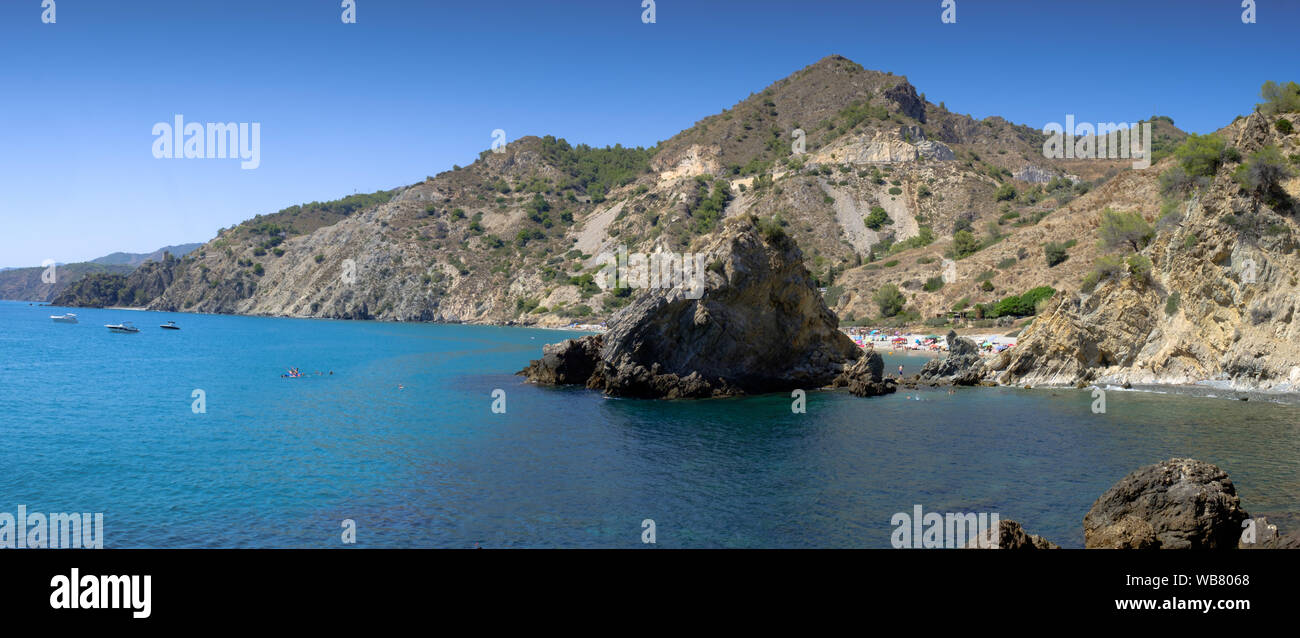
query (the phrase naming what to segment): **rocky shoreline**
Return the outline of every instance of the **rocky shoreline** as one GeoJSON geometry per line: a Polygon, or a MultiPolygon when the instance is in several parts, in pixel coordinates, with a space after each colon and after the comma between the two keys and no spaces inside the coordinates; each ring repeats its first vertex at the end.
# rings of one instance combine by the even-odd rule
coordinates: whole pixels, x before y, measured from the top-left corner
{"type": "Polygon", "coordinates": [[[865,352],[838,328],[838,319],[826,306],[803,263],[803,256],[795,243],[776,226],[766,226],[753,216],[729,219],[718,233],[708,237],[691,252],[708,256],[700,295],[688,295],[683,286],[645,290],[609,321],[610,331],[543,347],[543,356],[518,373],[534,383],[546,385],[581,385],[615,396],[646,398],[706,398],[842,386],[857,396],[873,396],[895,392],[895,384],[883,377],[883,361],[878,354],[865,352]]]}
{"type": "MultiPolygon", "coordinates": [[[[1194,459],[1174,458],[1139,468],[1122,478],[1095,500],[1082,522],[1086,549],[1180,549],[1207,550],[1252,549],[1300,549],[1300,532],[1282,533],[1276,525],[1263,516],[1252,517],[1242,506],[1234,485],[1226,473],[1215,465],[1194,459]]],[[[1050,549],[1058,547],[1046,539],[1026,534],[1017,522],[1003,519],[999,524],[997,549],[1050,549]]]]}

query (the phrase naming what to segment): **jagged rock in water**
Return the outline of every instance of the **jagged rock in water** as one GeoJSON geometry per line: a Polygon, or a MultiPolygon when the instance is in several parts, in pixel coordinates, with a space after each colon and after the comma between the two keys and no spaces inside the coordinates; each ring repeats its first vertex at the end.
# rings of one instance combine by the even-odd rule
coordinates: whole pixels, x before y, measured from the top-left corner
{"type": "Polygon", "coordinates": [[[702,295],[693,300],[685,288],[647,289],[610,320],[611,329],[598,341],[547,349],[546,355],[518,373],[537,383],[582,383],[612,395],[651,398],[711,397],[824,387],[862,357],[861,350],[838,329],[838,320],[825,304],[803,264],[802,254],[792,240],[775,226],[760,227],[758,220],[747,216],[727,220],[718,232],[701,239],[695,254],[703,254],[707,264],[702,295]],[[589,364],[593,372],[585,379],[578,379],[589,364]]]}
{"type": "Polygon", "coordinates": [[[1256,516],[1244,522],[1242,535],[1238,542],[1238,549],[1300,549],[1300,533],[1294,532],[1284,535],[1276,524],[1272,523],[1269,518],[1262,516],[1256,516]]]}
{"type": "Polygon", "coordinates": [[[956,385],[974,385],[980,382],[984,365],[978,351],[978,346],[970,339],[958,337],[954,331],[950,331],[947,336],[948,353],[946,357],[929,361],[924,365],[919,373],[921,379],[927,381],[948,381],[956,385]]]}
{"type": "Polygon", "coordinates": [[[884,379],[883,370],[883,358],[878,353],[872,352],[866,354],[850,365],[846,365],[840,375],[832,381],[831,386],[847,388],[852,395],[863,397],[877,396],[895,392],[897,387],[893,379],[884,379]]]}
{"type": "Polygon", "coordinates": [[[1242,522],[1250,516],[1242,509],[1233,484],[1225,472],[1214,465],[1193,459],[1176,458],[1137,469],[1123,478],[1098,498],[1084,519],[1085,547],[1091,548],[1136,549],[1229,549],[1237,547],[1242,531],[1242,522]]]}
{"type": "Polygon", "coordinates": [[[1007,519],[999,521],[997,528],[990,528],[982,531],[980,537],[969,542],[964,548],[968,549],[1060,549],[1060,547],[1040,536],[1027,533],[1017,521],[1007,519]]]}
{"type": "Polygon", "coordinates": [[[538,383],[550,385],[585,384],[595,370],[603,340],[603,335],[590,335],[568,340],[555,344],[543,345],[543,358],[531,362],[524,372],[530,378],[538,383]]]}

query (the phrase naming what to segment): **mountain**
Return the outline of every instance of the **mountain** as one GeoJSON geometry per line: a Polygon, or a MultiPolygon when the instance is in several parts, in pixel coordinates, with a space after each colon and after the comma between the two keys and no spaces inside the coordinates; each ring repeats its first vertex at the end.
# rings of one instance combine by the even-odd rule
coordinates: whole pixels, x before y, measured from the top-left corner
{"type": "Polygon", "coordinates": [[[107,265],[82,262],[55,266],[54,282],[45,282],[43,276],[47,269],[42,267],[12,268],[0,272],[0,300],[13,300],[37,302],[47,302],[53,299],[69,285],[90,274],[108,274],[123,275],[131,271],[133,267],[121,265],[107,265]]]}
{"type": "Polygon", "coordinates": [[[992,116],[979,121],[932,103],[902,76],[870,70],[832,55],[649,148],[575,146],[554,137],[526,137],[417,184],[340,200],[295,206],[239,224],[180,259],[158,262],[120,278],[101,277],[69,295],[69,303],[146,303],[152,309],[281,316],[552,325],[603,320],[630,302],[636,291],[602,289],[600,255],[615,252],[683,251],[730,218],[750,214],[790,236],[802,250],[808,272],[840,320],[858,324],[1021,329],[1021,344],[997,361],[997,379],[1006,383],[1077,383],[1100,379],[1170,382],[1210,379],[1252,387],[1300,383],[1300,349],[1292,348],[1296,272],[1295,163],[1300,162],[1291,107],[1265,104],[1211,136],[1187,135],[1167,117],[1152,117],[1154,166],[1135,171],[1130,160],[1045,158],[1043,132],[992,116]],[[1245,272],[1267,285],[1241,284],[1245,272]]]}
{"type": "MultiPolygon", "coordinates": [[[[55,265],[54,282],[44,282],[45,267],[0,268],[0,300],[15,300],[39,302],[50,302],[60,295],[69,286],[89,275],[112,276],[125,276],[147,261],[162,262],[165,254],[181,257],[204,244],[185,244],[165,247],[151,253],[141,254],[118,252],[86,262],[55,265]]],[[[141,305],[153,299],[154,295],[140,298],[141,305]]],[[[147,295],[146,291],[141,291],[141,295],[147,295]]]]}
{"type": "Polygon", "coordinates": [[[134,267],[138,266],[146,261],[161,261],[165,252],[177,257],[182,257],[202,245],[200,242],[180,245],[163,247],[151,253],[132,253],[118,252],[91,260],[91,263],[106,265],[122,265],[134,267]]]}
{"type": "MultiPolygon", "coordinates": [[[[834,292],[841,311],[872,292],[837,287],[840,280],[874,260],[940,242],[958,229],[999,220],[1009,205],[1019,210],[1051,206],[1077,196],[1130,168],[1127,160],[1055,160],[1042,156],[1043,133],[996,117],[977,120],[931,103],[902,76],[868,70],[840,56],[829,56],[652,148],[593,148],[550,137],[523,137],[496,152],[485,151],[477,161],[402,188],[350,199],[294,207],[229,228],[175,264],[174,283],[149,304],[156,309],[286,316],[557,325],[604,318],[629,302],[626,292],[603,291],[594,279],[599,254],[626,246],[631,252],[684,251],[693,239],[713,231],[723,218],[749,213],[778,222],[803,250],[816,282],[834,292]],[[1028,195],[1008,202],[1004,191],[1013,184],[1028,195]],[[805,153],[795,153],[796,129],[801,130],[805,153]]],[[[1165,137],[1183,134],[1161,123],[1165,137]]]]}

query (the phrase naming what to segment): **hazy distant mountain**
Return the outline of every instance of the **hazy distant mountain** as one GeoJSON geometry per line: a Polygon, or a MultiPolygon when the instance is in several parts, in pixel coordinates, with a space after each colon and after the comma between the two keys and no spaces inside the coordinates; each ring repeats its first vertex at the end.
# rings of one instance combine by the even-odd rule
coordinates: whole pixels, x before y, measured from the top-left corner
{"type": "Polygon", "coordinates": [[[118,252],[86,262],[66,264],[57,264],[53,282],[45,282],[42,276],[46,268],[40,267],[0,267],[0,300],[14,300],[44,302],[51,301],[68,287],[88,274],[123,275],[129,274],[146,261],[162,262],[164,254],[169,253],[178,259],[201,245],[196,243],[165,247],[151,253],[141,254],[118,252]]]}
{"type": "Polygon", "coordinates": [[[163,247],[151,253],[136,253],[116,252],[109,255],[91,260],[90,263],[106,265],[125,265],[135,267],[147,261],[161,261],[164,253],[169,253],[178,258],[183,257],[190,252],[201,246],[202,242],[163,247]]]}
{"type": "Polygon", "coordinates": [[[10,268],[0,271],[0,300],[14,300],[40,302],[48,302],[64,290],[67,286],[89,274],[98,273],[124,275],[129,273],[136,267],[125,265],[97,264],[83,262],[56,266],[54,282],[45,282],[42,276],[46,269],[42,267],[10,268]]]}

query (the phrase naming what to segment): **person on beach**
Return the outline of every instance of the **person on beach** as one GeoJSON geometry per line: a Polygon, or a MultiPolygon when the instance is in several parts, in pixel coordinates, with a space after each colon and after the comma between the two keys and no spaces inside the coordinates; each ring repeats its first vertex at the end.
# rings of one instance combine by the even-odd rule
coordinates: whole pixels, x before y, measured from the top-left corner
{"type": "Polygon", "coordinates": [[[904,366],[900,363],[898,370],[898,374],[901,379],[903,376],[904,370],[904,366]]]}

